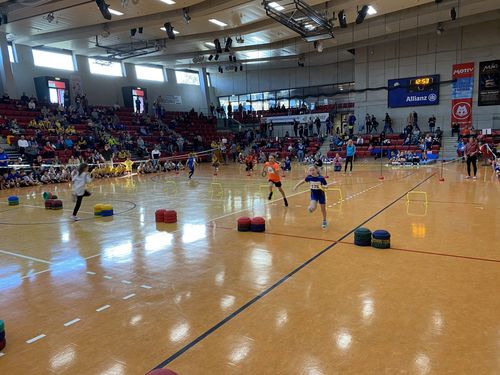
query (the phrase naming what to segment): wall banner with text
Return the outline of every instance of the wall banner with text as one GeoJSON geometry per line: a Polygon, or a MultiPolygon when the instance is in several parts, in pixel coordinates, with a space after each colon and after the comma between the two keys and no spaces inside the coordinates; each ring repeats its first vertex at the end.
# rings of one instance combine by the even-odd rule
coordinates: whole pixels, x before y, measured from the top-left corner
{"type": "Polygon", "coordinates": [[[472,109],[473,99],[474,77],[474,63],[454,64],[452,68],[452,77],[453,81],[452,85],[451,120],[451,124],[458,123],[461,130],[466,128],[470,129],[472,126],[472,109]]]}

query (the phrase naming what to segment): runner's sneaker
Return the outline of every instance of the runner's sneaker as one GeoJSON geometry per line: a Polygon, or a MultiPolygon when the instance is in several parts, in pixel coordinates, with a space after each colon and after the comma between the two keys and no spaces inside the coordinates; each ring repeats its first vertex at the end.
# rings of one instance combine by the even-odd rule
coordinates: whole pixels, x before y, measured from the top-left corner
{"type": "Polygon", "coordinates": [[[71,219],[74,221],[78,221],[81,219],[78,217],[73,215],[72,217],[71,215],[71,219]]]}
{"type": "Polygon", "coordinates": [[[322,223],[322,228],[325,229],[327,228],[327,224],[328,225],[326,220],[323,220],[322,223]]]}

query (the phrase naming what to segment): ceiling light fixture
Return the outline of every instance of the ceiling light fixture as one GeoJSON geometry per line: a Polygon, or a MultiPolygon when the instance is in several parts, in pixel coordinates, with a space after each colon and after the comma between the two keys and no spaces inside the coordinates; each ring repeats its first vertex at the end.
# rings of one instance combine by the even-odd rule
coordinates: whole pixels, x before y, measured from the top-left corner
{"type": "Polygon", "coordinates": [[[226,27],[227,25],[227,24],[223,22],[216,19],[209,19],[209,23],[210,22],[214,24],[222,27],[226,27]]]}
{"type": "Polygon", "coordinates": [[[205,42],[204,44],[207,46],[214,48],[215,46],[215,44],[211,42],[205,42]]]}
{"type": "Polygon", "coordinates": [[[339,24],[341,28],[347,28],[347,20],[344,9],[343,11],[342,9],[338,14],[338,18],[339,24]]]}
{"type": "Polygon", "coordinates": [[[189,24],[190,20],[191,22],[191,17],[189,15],[189,8],[183,8],[183,17],[186,23],[189,24]]]}
{"type": "Polygon", "coordinates": [[[455,21],[457,18],[457,13],[455,7],[452,7],[450,11],[450,14],[451,20],[455,21]]]}
{"type": "Polygon", "coordinates": [[[225,44],[225,48],[224,50],[225,52],[229,52],[232,46],[232,38],[230,37],[229,36],[226,40],[225,44]]]}
{"type": "Polygon", "coordinates": [[[125,14],[121,12],[110,8],[108,9],[111,14],[118,16],[122,16],[125,14]]]}
{"type": "Polygon", "coordinates": [[[364,20],[366,17],[368,11],[368,7],[369,6],[365,5],[359,10],[358,9],[358,14],[356,20],[356,24],[362,24],[364,20]]]}
{"type": "Polygon", "coordinates": [[[377,14],[377,10],[372,6],[370,6],[372,5],[368,6],[367,14],[370,15],[372,15],[377,14]]]}
{"type": "Polygon", "coordinates": [[[285,8],[276,2],[270,2],[268,5],[273,8],[279,11],[281,11],[285,9],[285,8]]]}
{"type": "Polygon", "coordinates": [[[172,0],[159,0],[162,1],[162,2],[167,4],[170,5],[176,4],[176,2],[172,0]]]}
{"type": "Polygon", "coordinates": [[[217,53],[222,53],[222,49],[219,39],[215,39],[213,43],[214,43],[214,46],[217,53]]]}
{"type": "Polygon", "coordinates": [[[174,28],[171,24],[170,22],[166,22],[164,25],[165,30],[169,39],[174,40],[175,38],[174,28]]]}
{"type": "Polygon", "coordinates": [[[111,20],[112,16],[108,4],[106,4],[104,0],[96,0],[96,3],[103,17],[108,20],[111,20]]]}

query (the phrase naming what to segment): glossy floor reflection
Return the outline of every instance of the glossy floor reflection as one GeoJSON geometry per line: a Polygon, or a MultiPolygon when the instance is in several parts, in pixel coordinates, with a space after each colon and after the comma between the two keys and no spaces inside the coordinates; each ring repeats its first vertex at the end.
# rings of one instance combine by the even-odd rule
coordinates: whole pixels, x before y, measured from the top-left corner
{"type": "Polygon", "coordinates": [[[0,318],[6,322],[8,345],[0,357],[0,374],[144,374],[161,363],[182,374],[483,374],[500,374],[498,335],[500,328],[498,281],[500,277],[500,184],[489,169],[482,169],[478,181],[464,181],[462,163],[446,165],[444,184],[438,181],[439,168],[384,169],[385,180],[381,183],[379,165],[360,161],[352,176],[329,173],[328,211],[330,226],[323,231],[319,213],[307,214],[308,191],[293,193],[291,188],[304,173],[298,165],[283,181],[291,206],[285,209],[281,200],[268,201],[260,173],[248,178],[240,165],[223,167],[218,177],[212,176],[209,166],[202,166],[191,182],[183,175],[154,175],[96,181],[82,209],[82,222],[70,222],[72,205],[67,184],[51,188],[66,202],[65,211],[45,211],[41,194],[46,188],[17,190],[22,205],[8,208],[5,197],[13,192],[2,192],[0,207],[0,318]],[[352,231],[360,225],[392,232],[391,251],[354,247],[352,231]],[[242,233],[235,231],[236,218],[243,215],[266,217],[266,233],[242,233]],[[175,225],[155,224],[154,211],[159,208],[176,208],[180,221],[175,225]],[[109,219],[94,218],[92,211],[94,203],[112,203],[117,214],[109,219]],[[426,192],[428,205],[418,197],[406,202],[406,193],[411,190],[426,192]],[[225,191],[222,198],[213,193],[211,182],[220,183],[225,191]]]}

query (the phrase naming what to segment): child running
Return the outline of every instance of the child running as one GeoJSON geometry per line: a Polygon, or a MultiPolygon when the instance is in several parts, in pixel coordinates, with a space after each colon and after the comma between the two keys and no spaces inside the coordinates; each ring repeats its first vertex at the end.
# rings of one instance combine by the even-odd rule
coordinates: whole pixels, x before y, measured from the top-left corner
{"type": "Polygon", "coordinates": [[[279,190],[283,197],[285,207],[288,207],[288,202],[283,189],[282,190],[282,185],[279,174],[280,166],[275,160],[274,155],[269,155],[269,161],[265,163],[263,168],[262,175],[264,175],[267,173],[269,184],[269,188],[270,194],[269,192],[268,200],[272,200],[273,190],[273,184],[279,190]]]}
{"type": "Polygon", "coordinates": [[[83,197],[89,196],[92,194],[85,189],[86,184],[89,184],[92,180],[88,172],[88,166],[86,163],[82,163],[77,170],[73,172],[72,180],[73,186],[72,185],[74,197],[76,200],[76,204],[73,212],[72,219],[77,222],[79,219],[77,216],[79,210],[83,199],[83,197]]]}
{"type": "Polygon", "coordinates": [[[186,167],[189,168],[189,177],[187,178],[191,179],[194,173],[195,167],[197,164],[196,159],[194,153],[190,153],[188,158],[186,162],[186,167]]]}
{"type": "Polygon", "coordinates": [[[293,190],[297,190],[298,187],[307,182],[310,186],[311,192],[311,201],[308,210],[311,213],[315,211],[319,202],[321,209],[323,217],[322,226],[323,229],[327,228],[326,209],[326,197],[324,189],[323,191],[323,186],[327,186],[327,183],[324,177],[320,175],[317,166],[311,166],[308,170],[308,174],[305,179],[296,184],[293,190]]]}

